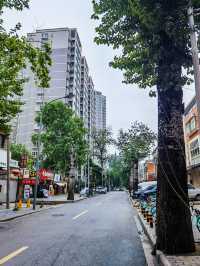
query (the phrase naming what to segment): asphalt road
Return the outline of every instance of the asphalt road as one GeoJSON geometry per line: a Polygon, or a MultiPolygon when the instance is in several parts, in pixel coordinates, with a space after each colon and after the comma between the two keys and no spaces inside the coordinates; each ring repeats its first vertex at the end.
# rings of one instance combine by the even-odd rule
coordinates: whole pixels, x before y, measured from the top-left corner
{"type": "Polygon", "coordinates": [[[146,265],[144,254],[133,216],[133,210],[129,202],[126,192],[111,192],[105,195],[100,195],[77,203],[67,204],[36,214],[9,222],[4,223],[0,223],[0,265],[13,266],[35,266],[37,265],[44,266],[50,265],[63,266],[141,266],[146,265]]]}

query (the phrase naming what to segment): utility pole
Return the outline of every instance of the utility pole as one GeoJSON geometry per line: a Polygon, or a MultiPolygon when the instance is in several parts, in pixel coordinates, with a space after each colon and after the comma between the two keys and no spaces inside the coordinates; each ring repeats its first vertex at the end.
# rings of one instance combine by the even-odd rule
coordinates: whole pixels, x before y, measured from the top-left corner
{"type": "Polygon", "coordinates": [[[199,58],[198,53],[199,53],[197,44],[197,40],[196,36],[194,18],[194,10],[191,1],[190,1],[188,9],[188,15],[190,31],[191,47],[192,51],[192,55],[194,72],[195,86],[196,100],[198,119],[198,126],[200,129],[200,75],[199,62],[199,58]]]}
{"type": "Polygon", "coordinates": [[[7,183],[6,198],[6,208],[9,209],[10,207],[10,145],[9,134],[7,137],[7,183]]]}
{"type": "Polygon", "coordinates": [[[88,154],[88,160],[87,164],[88,170],[87,169],[88,175],[88,182],[89,194],[90,192],[90,160],[89,162],[90,159],[88,154]]]}

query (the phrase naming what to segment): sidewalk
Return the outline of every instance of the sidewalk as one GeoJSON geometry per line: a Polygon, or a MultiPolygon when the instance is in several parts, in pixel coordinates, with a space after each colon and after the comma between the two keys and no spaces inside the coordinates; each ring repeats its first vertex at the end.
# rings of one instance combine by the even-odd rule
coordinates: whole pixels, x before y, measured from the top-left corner
{"type": "MultiPolygon", "coordinates": [[[[170,256],[166,255],[159,251],[157,253],[157,257],[158,265],[167,266],[200,266],[200,243],[196,243],[196,252],[186,256],[170,256]]],[[[155,225],[154,226],[152,229],[147,222],[143,217],[140,211],[136,208],[135,208],[137,212],[141,225],[145,233],[148,237],[152,245],[152,247],[154,246],[156,242],[155,225]]],[[[200,238],[200,234],[196,228],[193,228],[194,232],[195,242],[198,242],[200,238]]],[[[131,200],[133,204],[134,207],[134,202],[131,198],[131,200]]]]}
{"type": "MultiPolygon", "coordinates": [[[[49,196],[48,198],[38,198],[37,200],[37,204],[40,205],[53,205],[69,203],[77,202],[81,200],[86,199],[86,197],[80,197],[79,194],[75,194],[74,197],[74,201],[72,200],[67,200],[67,195],[62,194],[62,195],[49,196]]],[[[32,200],[31,201],[32,203],[32,200]]]]}
{"type": "Polygon", "coordinates": [[[45,207],[41,208],[38,206],[37,206],[36,210],[33,210],[31,205],[31,208],[26,208],[26,204],[23,204],[23,206],[20,210],[16,211],[13,211],[15,204],[13,203],[10,204],[10,209],[6,209],[6,208],[5,204],[1,205],[0,208],[0,222],[4,222],[8,221],[21,217],[25,216],[39,212],[52,208],[53,207],[49,207],[43,206],[45,207]]]}
{"type": "Polygon", "coordinates": [[[68,200],[67,201],[67,196],[65,195],[52,196],[48,198],[43,198],[37,199],[37,203],[36,210],[34,210],[32,209],[32,205],[31,203],[31,208],[26,208],[26,204],[24,203],[22,208],[21,209],[17,211],[13,211],[15,205],[14,203],[10,203],[10,208],[8,211],[5,204],[1,205],[0,206],[0,222],[4,222],[8,221],[21,217],[33,214],[39,212],[47,210],[56,206],[57,205],[62,204],[79,202],[81,200],[87,199],[84,197],[80,197],[79,194],[75,194],[75,198],[74,201],[68,200]]]}

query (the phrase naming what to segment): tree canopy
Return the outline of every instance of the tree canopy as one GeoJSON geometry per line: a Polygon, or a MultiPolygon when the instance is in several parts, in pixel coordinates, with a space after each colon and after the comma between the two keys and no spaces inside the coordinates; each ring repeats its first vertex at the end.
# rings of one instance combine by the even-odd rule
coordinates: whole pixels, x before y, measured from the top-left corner
{"type": "Polygon", "coordinates": [[[104,165],[108,158],[108,146],[112,144],[114,141],[114,139],[112,137],[112,131],[109,129],[104,129],[100,130],[94,130],[92,135],[93,139],[94,156],[96,157],[100,164],[103,169],[104,165]]]}
{"type": "MultiPolygon", "coordinates": [[[[24,104],[20,101],[23,91],[23,87],[26,81],[27,83],[27,78],[23,76],[23,69],[30,67],[35,76],[36,81],[38,86],[45,88],[49,86],[49,73],[48,69],[51,64],[50,53],[50,47],[47,43],[42,45],[42,49],[36,48],[31,45],[25,37],[21,37],[18,35],[18,31],[21,27],[20,23],[17,24],[15,28],[8,31],[5,30],[4,25],[4,21],[1,17],[0,22],[0,124],[2,129],[9,129],[8,124],[11,120],[20,110],[21,105],[24,104]]],[[[24,9],[29,7],[29,0],[0,0],[0,17],[5,9],[5,8],[14,9],[20,11],[24,9]]]]}
{"type": "Polygon", "coordinates": [[[121,158],[123,158],[124,162],[125,165],[130,169],[132,166],[134,161],[136,161],[140,159],[141,158],[145,157],[151,153],[156,141],[156,134],[147,126],[144,123],[136,121],[131,125],[131,128],[126,131],[120,130],[118,140],[118,146],[120,153],[121,158]]]}
{"type": "Polygon", "coordinates": [[[108,178],[109,176],[110,183],[112,187],[120,187],[124,186],[128,188],[129,174],[129,170],[124,163],[123,158],[122,160],[121,156],[114,154],[116,155],[111,155],[109,159],[108,160],[109,167],[107,172],[108,178]]]}
{"type": "MultiPolygon", "coordinates": [[[[94,13],[92,17],[100,22],[96,29],[97,35],[95,39],[97,44],[105,44],[113,46],[114,49],[122,48],[121,56],[116,55],[111,65],[124,71],[124,81],[127,83],[137,83],[141,88],[151,87],[158,84],[159,67],[159,63],[163,56],[163,52],[170,54],[172,50],[166,51],[163,39],[173,48],[173,52],[177,54],[180,65],[186,69],[186,74],[191,73],[192,60],[191,55],[191,50],[187,11],[189,0],[183,0],[169,1],[151,0],[93,0],[94,13]]],[[[183,85],[190,81],[189,75],[183,75],[178,84],[183,85]]],[[[200,7],[200,0],[194,0],[192,4],[196,7],[200,7]]],[[[199,23],[196,28],[199,30],[199,23]]],[[[173,64],[170,66],[173,68],[173,64]]]]}
{"type": "MultiPolygon", "coordinates": [[[[67,176],[69,171],[70,163],[70,155],[73,151],[76,166],[79,167],[84,164],[86,159],[88,150],[88,146],[86,140],[86,134],[87,132],[83,125],[82,120],[75,115],[73,111],[62,102],[57,100],[56,102],[48,103],[44,106],[41,113],[37,116],[36,120],[39,125],[41,119],[43,130],[41,136],[43,160],[46,166],[67,176]]],[[[33,136],[33,141],[36,145],[38,140],[40,136],[38,133],[33,136]]]]}
{"type": "Polygon", "coordinates": [[[23,155],[26,155],[31,158],[32,157],[30,152],[26,147],[25,145],[21,144],[11,144],[11,147],[10,147],[12,159],[19,161],[20,161],[23,155]]]}

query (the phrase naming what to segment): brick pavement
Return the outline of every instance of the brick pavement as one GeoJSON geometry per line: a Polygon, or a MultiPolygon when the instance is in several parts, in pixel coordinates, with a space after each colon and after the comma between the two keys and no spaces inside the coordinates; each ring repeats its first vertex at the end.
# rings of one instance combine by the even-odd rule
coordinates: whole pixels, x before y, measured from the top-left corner
{"type": "MultiPolygon", "coordinates": [[[[200,255],[198,257],[197,253],[200,254],[200,247],[200,243],[196,243],[197,251],[198,252],[191,255],[183,256],[166,256],[164,255],[166,263],[160,264],[158,265],[169,266],[167,265],[174,266],[200,266],[200,255]]],[[[154,245],[156,241],[155,227],[155,225],[153,229],[150,228],[148,223],[144,220],[142,215],[138,209],[137,208],[138,213],[138,217],[139,217],[145,231],[152,243],[154,245]]],[[[200,238],[200,233],[195,226],[193,226],[193,230],[196,242],[199,242],[200,238]]],[[[133,205],[134,207],[134,203],[133,201],[133,205]]]]}
{"type": "Polygon", "coordinates": [[[166,256],[166,257],[170,263],[171,265],[172,266],[200,266],[200,256],[166,256]]]}

